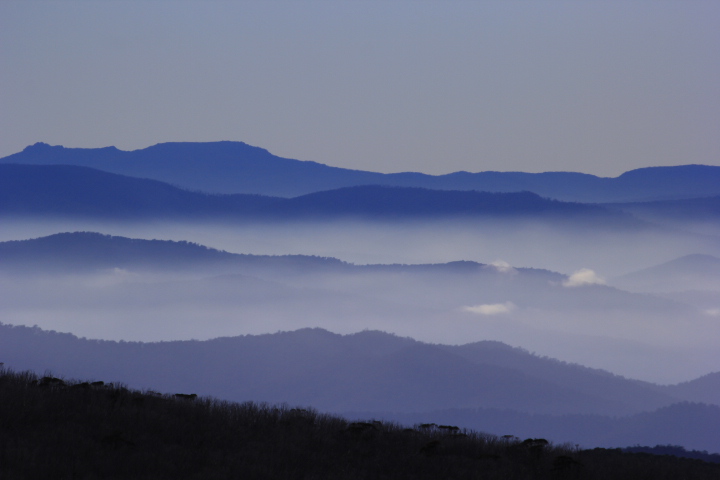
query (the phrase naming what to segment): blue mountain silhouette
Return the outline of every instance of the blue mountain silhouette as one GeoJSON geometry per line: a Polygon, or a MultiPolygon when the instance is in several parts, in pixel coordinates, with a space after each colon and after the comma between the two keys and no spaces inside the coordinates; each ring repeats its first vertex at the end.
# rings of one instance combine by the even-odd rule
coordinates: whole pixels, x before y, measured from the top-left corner
{"type": "Polygon", "coordinates": [[[529,192],[497,193],[470,191],[451,191],[404,187],[361,186],[314,193],[289,199],[245,194],[224,195],[187,191],[159,181],[114,174],[86,167],[66,165],[32,165],[0,164],[0,216],[87,217],[107,219],[253,219],[297,219],[359,217],[377,219],[485,216],[548,216],[556,218],[568,217],[593,220],[604,219],[625,224],[633,224],[632,218],[623,213],[613,211],[600,206],[550,200],[529,192]]]}
{"type": "Polygon", "coordinates": [[[643,168],[627,172],[616,178],[604,178],[587,174],[568,172],[527,173],[519,172],[458,172],[436,176],[410,172],[388,174],[332,167],[311,161],[302,161],[278,157],[263,149],[240,142],[223,141],[203,143],[164,143],[133,151],[121,151],[114,147],[91,149],[68,148],[37,143],[19,152],[0,159],[0,163],[86,166],[114,173],[158,180],[193,190],[229,194],[242,193],[286,197],[293,197],[319,191],[362,185],[380,185],[452,190],[473,190],[497,192],[531,191],[545,197],[569,201],[594,202],[615,202],[642,201],[720,195],[720,167],[697,165],[643,168]]]}
{"type": "Polygon", "coordinates": [[[180,341],[151,343],[99,341],[33,328],[0,324],[0,343],[6,364],[12,368],[51,372],[70,378],[88,378],[127,383],[133,388],[149,386],[167,392],[190,391],[225,399],[282,402],[344,413],[350,418],[377,418],[410,424],[432,422],[475,428],[484,431],[521,436],[542,437],[559,442],[570,441],[588,446],[622,446],[636,444],[680,444],[696,449],[718,451],[717,429],[720,424],[720,406],[685,403],[681,391],[668,392],[656,385],[615,376],[610,373],[540,357],[498,342],[481,342],[459,346],[429,344],[376,331],[366,331],[350,335],[339,335],[320,329],[304,329],[291,332],[219,338],[206,341],[180,341]]]}

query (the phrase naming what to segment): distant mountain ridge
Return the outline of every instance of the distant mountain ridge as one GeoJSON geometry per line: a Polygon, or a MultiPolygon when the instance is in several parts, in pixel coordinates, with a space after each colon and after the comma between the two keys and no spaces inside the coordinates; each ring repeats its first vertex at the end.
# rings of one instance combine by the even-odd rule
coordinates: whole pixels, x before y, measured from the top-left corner
{"type": "MultiPolygon", "coordinates": [[[[214,340],[148,343],[98,341],[27,327],[14,327],[0,324],[0,346],[6,366],[16,370],[52,371],[56,375],[125,382],[132,387],[197,393],[230,400],[282,402],[339,412],[362,411],[365,417],[394,418],[381,412],[406,412],[395,416],[396,420],[448,422],[464,427],[493,428],[498,434],[511,433],[522,435],[541,426],[545,437],[555,441],[581,441],[586,445],[614,445],[615,439],[640,438],[644,444],[676,438],[681,428],[668,420],[675,418],[674,423],[692,420],[685,430],[718,423],[718,406],[677,406],[682,397],[670,395],[657,386],[574,365],[540,358],[525,351],[495,342],[481,342],[460,346],[433,345],[376,331],[366,331],[350,335],[337,335],[321,329],[307,329],[273,334],[218,338],[214,340]],[[624,421],[602,415],[633,415],[624,421]]],[[[715,435],[704,435],[683,443],[698,449],[718,449],[715,435]]]]}
{"type": "MultiPolygon", "coordinates": [[[[568,276],[544,269],[516,267],[511,274],[501,272],[494,266],[471,261],[459,261],[431,264],[377,264],[357,265],[334,258],[304,255],[259,255],[230,253],[183,241],[135,239],[89,232],[58,233],[34,239],[0,242],[0,274],[62,274],[111,273],[117,269],[137,273],[187,273],[201,282],[192,287],[175,285],[179,288],[190,288],[182,298],[202,300],[202,293],[226,283],[245,282],[250,278],[309,288],[322,276],[333,275],[332,288],[320,281],[317,293],[323,295],[319,305],[343,298],[341,292],[357,294],[362,291],[368,296],[364,301],[378,307],[384,301],[396,302],[406,297],[383,294],[401,286],[422,293],[428,307],[437,308],[436,300],[448,310],[474,301],[476,291],[482,291],[496,302],[511,301],[530,307],[551,309],[559,303],[565,308],[585,311],[589,308],[627,308],[631,306],[667,313],[686,314],[690,307],[674,301],[630,293],[602,285],[577,290],[558,287],[568,276]],[[441,300],[437,295],[437,281],[451,291],[441,300]],[[361,288],[357,281],[362,282],[366,279],[382,292],[361,288]]],[[[273,304],[276,309],[284,296],[270,288],[260,298],[274,298],[273,304]]],[[[303,295],[302,290],[281,291],[288,295],[303,295]]],[[[361,305],[351,302],[347,308],[358,309],[361,305]]],[[[413,308],[419,308],[420,301],[412,300],[413,308]]],[[[141,292],[149,291],[150,285],[144,285],[141,292]]],[[[158,294],[152,298],[164,298],[158,294]]]]}
{"type": "Polygon", "coordinates": [[[187,219],[200,216],[237,215],[248,214],[258,207],[275,202],[272,198],[253,195],[234,195],[230,196],[210,195],[187,191],[156,180],[136,178],[84,167],[65,165],[30,165],[0,164],[0,215],[54,217],[73,216],[110,218],[114,219],[173,218],[187,219]]]}
{"type": "Polygon", "coordinates": [[[711,255],[701,254],[691,254],[660,264],[614,278],[611,283],[621,288],[643,291],[668,292],[688,290],[694,290],[720,291],[720,258],[711,255]]]}
{"type": "Polygon", "coordinates": [[[693,380],[675,385],[666,387],[666,390],[669,394],[686,398],[690,398],[694,401],[720,405],[720,372],[714,372],[693,380]]]}
{"type": "Polygon", "coordinates": [[[447,191],[411,187],[359,186],[309,194],[289,199],[285,198],[243,194],[225,195],[200,193],[181,189],[159,181],[114,174],[86,167],[63,165],[32,165],[0,164],[0,216],[75,217],[128,220],[159,219],[187,220],[192,219],[255,219],[260,220],[317,219],[350,217],[373,219],[422,218],[439,218],[471,216],[543,216],[597,219],[602,218],[625,224],[634,222],[631,216],[599,206],[545,199],[531,192],[497,193],[470,191],[447,191]]]}
{"type": "Polygon", "coordinates": [[[217,250],[193,243],[181,241],[136,239],[90,232],[67,232],[34,239],[0,242],[0,270],[30,272],[34,270],[76,272],[116,268],[167,269],[174,270],[212,268],[230,269],[234,266],[260,264],[273,268],[300,268],[310,271],[324,268],[330,270],[350,265],[333,258],[298,255],[275,256],[238,254],[217,250]]]}
{"type": "MultiPolygon", "coordinates": [[[[44,271],[77,272],[117,268],[164,269],[178,270],[187,269],[218,268],[231,271],[235,268],[270,268],[280,271],[296,270],[303,273],[324,272],[392,272],[407,271],[412,273],[439,272],[475,273],[479,271],[497,273],[495,267],[472,261],[458,261],[434,264],[384,264],[354,265],[335,258],[306,255],[261,255],[232,253],[185,241],[151,240],[114,236],[93,232],[65,232],[32,239],[0,242],[0,271],[16,271],[32,272],[34,268],[44,271]]],[[[518,267],[515,271],[529,275],[540,275],[560,282],[567,277],[558,273],[540,269],[518,267]]]]}
{"type": "Polygon", "coordinates": [[[695,198],[643,202],[621,203],[609,203],[604,206],[626,212],[640,218],[655,222],[669,222],[681,225],[686,222],[717,222],[720,218],[720,195],[708,196],[699,196],[695,198]]]}
{"type": "Polygon", "coordinates": [[[535,173],[486,171],[477,173],[459,172],[436,176],[411,172],[386,174],[333,167],[310,161],[300,161],[276,156],[264,149],[240,142],[222,141],[203,143],[164,143],[133,151],[121,151],[114,147],[90,149],[70,148],[39,143],[27,147],[22,151],[0,159],[0,163],[12,163],[28,165],[78,165],[129,176],[153,179],[190,189],[212,193],[235,194],[239,193],[286,197],[293,197],[320,191],[363,185],[377,185],[452,190],[473,190],[495,192],[511,192],[530,191],[544,197],[568,201],[593,202],[631,202],[720,195],[720,167],[700,165],[643,168],[629,171],[613,179],[572,172],[555,172],[535,173]]]}
{"type": "Polygon", "coordinates": [[[358,410],[425,411],[434,409],[482,407],[505,408],[532,413],[570,413],[629,414],[660,408],[685,398],[669,394],[654,384],[628,379],[602,371],[542,358],[497,342],[478,342],[461,346],[433,345],[377,331],[368,331],[342,336],[319,328],[307,328],[291,332],[219,338],[205,341],[177,341],[153,343],[98,341],[80,339],[72,335],[0,324],[0,345],[5,353],[5,363],[12,368],[57,369],[70,375],[107,376],[136,385],[154,385],[165,390],[184,389],[231,399],[281,402],[286,401],[336,411],[358,410]],[[82,358],[96,358],[93,365],[83,365],[82,358]],[[204,362],[193,362],[193,358],[203,358],[204,362]],[[76,353],[65,356],[71,349],[76,353]]]}

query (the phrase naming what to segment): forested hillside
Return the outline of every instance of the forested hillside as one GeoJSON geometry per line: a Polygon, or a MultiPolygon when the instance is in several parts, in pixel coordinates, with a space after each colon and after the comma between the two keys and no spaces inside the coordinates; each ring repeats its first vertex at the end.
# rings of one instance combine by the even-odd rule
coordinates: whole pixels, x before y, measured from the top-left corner
{"type": "Polygon", "coordinates": [[[127,389],[124,385],[106,384],[102,380],[80,381],[1,370],[0,375],[0,477],[43,480],[51,478],[186,479],[230,478],[261,479],[352,479],[363,478],[422,479],[452,478],[461,479],[594,479],[635,480],[639,478],[710,480],[720,476],[720,464],[670,456],[659,456],[602,449],[580,450],[568,445],[554,445],[542,438],[501,437],[462,429],[453,425],[426,425],[404,426],[371,420],[353,422],[307,409],[251,403],[231,403],[187,393],[162,393],[127,389]]]}

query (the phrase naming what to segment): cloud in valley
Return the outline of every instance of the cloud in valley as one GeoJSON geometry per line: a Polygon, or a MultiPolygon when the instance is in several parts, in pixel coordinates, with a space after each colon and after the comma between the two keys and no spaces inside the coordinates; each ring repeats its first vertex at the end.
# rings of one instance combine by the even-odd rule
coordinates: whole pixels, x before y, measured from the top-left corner
{"type": "Polygon", "coordinates": [[[505,314],[509,313],[517,308],[516,305],[511,302],[504,302],[506,303],[492,304],[484,304],[472,306],[466,306],[461,309],[466,312],[482,315],[494,315],[505,314]]]}
{"type": "Polygon", "coordinates": [[[488,265],[490,267],[494,268],[497,272],[502,273],[514,274],[517,273],[517,270],[511,266],[508,262],[498,259],[488,265]]]}
{"type": "Polygon", "coordinates": [[[592,269],[583,268],[573,273],[567,280],[563,282],[563,286],[570,287],[574,287],[599,284],[605,284],[605,280],[597,275],[592,269]]]}

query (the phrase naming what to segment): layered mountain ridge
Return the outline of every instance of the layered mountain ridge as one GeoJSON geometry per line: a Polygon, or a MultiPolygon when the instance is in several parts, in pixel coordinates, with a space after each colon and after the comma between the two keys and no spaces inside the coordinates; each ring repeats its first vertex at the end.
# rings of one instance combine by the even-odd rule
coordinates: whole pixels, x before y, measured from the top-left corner
{"type": "Polygon", "coordinates": [[[545,199],[532,192],[494,193],[490,192],[434,190],[414,187],[358,186],[308,194],[290,199],[246,194],[221,195],[187,191],[159,181],[114,174],[86,167],[62,165],[32,165],[0,164],[0,215],[11,217],[29,217],[52,218],[75,217],[123,220],[173,219],[178,220],[234,220],[238,219],[265,220],[356,218],[377,220],[406,218],[411,219],[469,217],[510,217],[589,218],[629,225],[637,224],[632,217],[599,206],[545,199]]]}
{"type": "Polygon", "coordinates": [[[386,174],[333,167],[310,161],[302,161],[278,157],[264,149],[239,142],[223,141],[203,143],[164,143],[133,151],[121,151],[114,147],[91,149],[72,148],[36,143],[15,154],[0,159],[0,163],[12,163],[28,165],[73,165],[90,167],[113,173],[162,181],[188,189],[227,194],[256,194],[285,197],[293,197],[320,191],[363,185],[377,185],[448,190],[474,190],[494,192],[511,192],[530,191],[544,197],[567,201],[594,202],[632,202],[720,195],[720,167],[697,165],[641,168],[627,172],[613,179],[572,172],[525,173],[521,172],[457,172],[436,176],[412,172],[386,174]]]}
{"type": "Polygon", "coordinates": [[[138,387],[190,392],[233,400],[285,402],[351,415],[355,412],[408,422],[439,422],[523,436],[553,435],[553,440],[612,446],[651,441],[720,451],[720,445],[701,431],[720,422],[717,346],[720,305],[717,234],[720,167],[693,165],[636,169],[612,179],[571,172],[459,172],[436,176],[410,172],[391,174],[357,171],[284,158],[240,142],[159,144],[142,150],[76,149],[37,144],[0,160],[0,215],[7,231],[0,242],[0,360],[15,369],[54,370],[58,375],[126,382],[138,387]],[[536,355],[508,345],[519,345],[541,353],[536,355]],[[542,355],[574,361],[566,364],[542,355]]]}
{"type": "MultiPolygon", "coordinates": [[[[147,343],[96,341],[34,328],[0,325],[0,345],[9,368],[59,372],[66,376],[124,382],[133,387],[197,393],[232,400],[282,402],[340,412],[363,411],[363,416],[411,422],[450,420],[467,428],[512,428],[519,435],[542,428],[552,433],[551,440],[582,442],[585,446],[607,445],[625,438],[640,438],[648,428],[656,430],[654,438],[672,442],[683,437],[700,422],[716,425],[720,406],[681,405],[691,397],[673,387],[663,387],[537,356],[496,342],[479,342],[462,346],[432,345],[375,331],[366,331],[351,335],[337,335],[321,329],[304,329],[292,332],[222,338],[202,342],[194,341],[147,343]],[[675,419],[693,419],[685,430],[666,422],[676,412],[675,419]],[[621,423],[605,415],[634,415],[621,423]],[[574,428],[585,423],[589,428],[573,437],[574,428]]],[[[709,438],[696,436],[696,441],[688,443],[693,448],[716,450],[720,447],[709,438]]]]}

